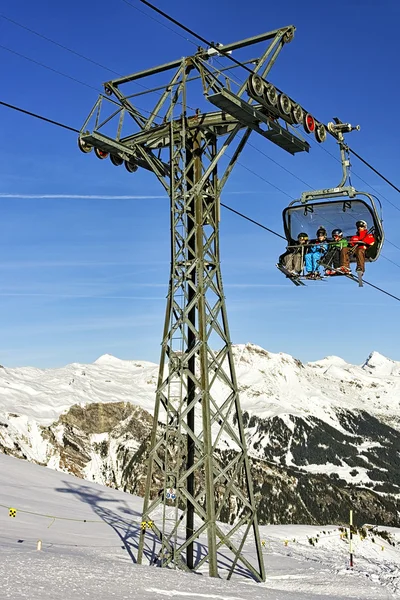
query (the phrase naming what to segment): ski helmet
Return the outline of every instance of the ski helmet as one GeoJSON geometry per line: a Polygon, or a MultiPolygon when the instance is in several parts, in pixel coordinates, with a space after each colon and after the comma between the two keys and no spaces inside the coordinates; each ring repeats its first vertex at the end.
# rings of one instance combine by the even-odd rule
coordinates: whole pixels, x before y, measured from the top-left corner
{"type": "Polygon", "coordinates": [[[319,237],[321,235],[325,235],[323,236],[327,237],[327,232],[325,228],[321,226],[318,230],[317,229],[316,236],[319,237]]]}
{"type": "Polygon", "coordinates": [[[334,237],[336,236],[342,238],[343,236],[343,231],[341,229],[337,228],[337,229],[332,230],[331,234],[333,238],[334,237]]]}
{"type": "Polygon", "coordinates": [[[357,228],[362,227],[367,228],[367,224],[365,220],[360,220],[356,222],[356,226],[357,228]]]}
{"type": "Polygon", "coordinates": [[[298,234],[297,238],[298,240],[303,239],[308,240],[309,238],[308,239],[308,234],[304,232],[302,232],[298,234]]]}

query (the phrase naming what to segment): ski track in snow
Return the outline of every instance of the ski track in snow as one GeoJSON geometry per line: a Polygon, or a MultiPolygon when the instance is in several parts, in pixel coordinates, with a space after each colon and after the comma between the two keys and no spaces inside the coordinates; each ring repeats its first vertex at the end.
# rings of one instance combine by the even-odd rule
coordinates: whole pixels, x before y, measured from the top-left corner
{"type": "MultiPolygon", "coordinates": [[[[379,544],[366,540],[362,542],[355,536],[355,565],[353,570],[348,569],[348,546],[335,526],[320,527],[303,525],[261,526],[260,531],[267,576],[265,583],[258,583],[237,574],[230,581],[208,577],[207,573],[193,574],[135,563],[136,524],[140,521],[142,499],[8,456],[0,455],[0,600],[109,600],[113,598],[122,600],[175,598],[179,600],[385,600],[400,597],[400,543],[393,547],[379,537],[379,544]],[[319,542],[314,546],[310,545],[308,538],[319,534],[319,542]],[[16,518],[9,517],[9,507],[17,508],[16,518]],[[42,540],[42,551],[36,549],[38,540],[42,540]]],[[[248,541],[243,550],[248,559],[254,556],[254,550],[248,541]]],[[[395,541],[400,542],[400,529],[387,528],[395,541]]]]}

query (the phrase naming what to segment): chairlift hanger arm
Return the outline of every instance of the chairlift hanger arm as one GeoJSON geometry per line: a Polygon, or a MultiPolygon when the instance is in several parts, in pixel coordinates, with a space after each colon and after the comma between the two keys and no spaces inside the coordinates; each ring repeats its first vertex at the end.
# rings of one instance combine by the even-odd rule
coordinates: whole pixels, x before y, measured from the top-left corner
{"type": "MultiPolygon", "coordinates": [[[[356,198],[357,192],[353,186],[336,186],[338,187],[303,192],[301,196],[300,202],[304,204],[311,201],[328,199],[333,198],[337,198],[340,196],[351,198],[356,198]]],[[[290,204],[290,206],[294,204],[299,202],[299,200],[293,200],[290,204]]]]}
{"type": "Polygon", "coordinates": [[[338,118],[334,116],[333,122],[329,122],[327,126],[327,130],[336,140],[340,148],[341,160],[343,175],[338,187],[343,187],[349,178],[350,158],[350,153],[349,148],[344,141],[344,134],[355,130],[360,131],[360,125],[353,126],[349,123],[344,123],[338,118]]]}

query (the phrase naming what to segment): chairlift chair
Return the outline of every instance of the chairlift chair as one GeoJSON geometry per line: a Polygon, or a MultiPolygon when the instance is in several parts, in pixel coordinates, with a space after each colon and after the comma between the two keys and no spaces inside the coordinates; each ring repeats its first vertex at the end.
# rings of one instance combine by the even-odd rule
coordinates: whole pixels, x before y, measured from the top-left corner
{"type": "MultiPolygon", "coordinates": [[[[375,243],[367,248],[365,257],[367,262],[373,262],[378,259],[384,242],[384,232],[382,222],[382,208],[380,200],[375,196],[367,192],[356,190],[350,183],[349,169],[350,163],[348,156],[349,150],[345,144],[343,134],[358,128],[360,126],[353,127],[349,124],[342,123],[339,119],[335,119],[335,123],[329,123],[327,129],[337,140],[340,147],[343,174],[342,179],[337,187],[303,192],[300,199],[292,201],[282,214],[284,233],[290,247],[297,246],[297,237],[299,233],[303,232],[308,234],[310,240],[314,238],[318,227],[324,227],[328,233],[328,241],[331,231],[338,228],[343,231],[343,236],[349,240],[356,232],[356,221],[363,220],[367,222],[368,230],[375,238],[375,243]]],[[[352,255],[350,261],[355,263],[356,257],[352,255]]]]}
{"type": "MultiPolygon", "coordinates": [[[[322,226],[327,230],[329,238],[332,230],[338,228],[343,231],[343,236],[349,240],[356,232],[355,223],[360,220],[367,221],[368,229],[375,237],[375,244],[369,247],[366,252],[366,261],[371,262],[378,260],[384,241],[384,234],[381,215],[381,205],[378,199],[379,212],[373,196],[366,192],[358,191],[351,187],[343,187],[302,193],[301,199],[292,201],[288,207],[283,210],[283,218],[284,232],[289,246],[297,245],[297,235],[302,232],[307,233],[310,239],[314,238],[318,228],[322,226]]],[[[355,262],[354,256],[350,261],[355,262]]]]}

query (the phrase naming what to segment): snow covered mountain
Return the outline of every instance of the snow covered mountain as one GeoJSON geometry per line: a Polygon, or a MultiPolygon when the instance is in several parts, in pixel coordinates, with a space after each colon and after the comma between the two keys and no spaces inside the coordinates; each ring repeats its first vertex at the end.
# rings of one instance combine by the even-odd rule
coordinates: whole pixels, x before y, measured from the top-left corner
{"type": "MultiPolygon", "coordinates": [[[[351,365],[338,357],[328,357],[316,362],[304,364],[287,354],[272,354],[253,344],[233,346],[249,452],[252,458],[253,475],[261,522],[338,522],[346,520],[350,502],[365,521],[373,520],[391,525],[400,525],[400,364],[373,351],[362,366],[351,365]]],[[[84,365],[75,363],[59,369],[0,368],[0,451],[110,486],[142,494],[145,472],[144,460],[151,428],[158,367],[154,364],[142,361],[124,361],[105,354],[92,364],[84,365]]],[[[220,447],[228,460],[231,450],[220,447]]]]}

